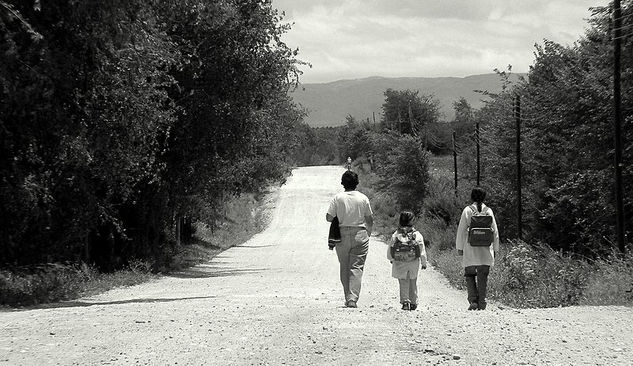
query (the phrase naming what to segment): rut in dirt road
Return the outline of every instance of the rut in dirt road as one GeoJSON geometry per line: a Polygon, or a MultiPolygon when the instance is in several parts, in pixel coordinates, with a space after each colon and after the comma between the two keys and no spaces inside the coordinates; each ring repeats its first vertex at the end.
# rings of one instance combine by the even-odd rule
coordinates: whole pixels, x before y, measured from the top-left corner
{"type": "Polygon", "coordinates": [[[357,310],[343,307],[343,293],[339,282],[337,256],[326,248],[328,225],[324,218],[330,198],[341,189],[340,180],[343,169],[336,167],[309,167],[296,169],[278,194],[271,224],[266,230],[242,245],[226,251],[208,263],[142,285],[118,289],[96,296],[36,309],[0,312],[0,364],[15,365],[125,365],[130,364],[153,365],[268,365],[293,364],[374,365],[434,364],[474,365],[483,364],[513,365],[517,364],[596,365],[629,364],[633,356],[630,341],[633,337],[633,329],[629,326],[633,310],[625,307],[582,307],[518,310],[490,303],[486,311],[468,312],[465,293],[449,287],[443,277],[431,269],[422,272],[419,280],[420,306],[415,312],[399,310],[397,281],[391,277],[384,243],[372,238],[357,310]]]}

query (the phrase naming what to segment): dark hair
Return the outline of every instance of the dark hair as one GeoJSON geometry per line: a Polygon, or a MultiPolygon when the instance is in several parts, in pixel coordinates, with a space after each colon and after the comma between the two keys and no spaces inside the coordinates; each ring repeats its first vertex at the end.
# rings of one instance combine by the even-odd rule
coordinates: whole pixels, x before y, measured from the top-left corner
{"type": "Polygon", "coordinates": [[[402,211],[399,218],[399,225],[402,227],[408,226],[412,226],[413,221],[415,220],[415,216],[413,212],[409,211],[402,211]]]}
{"type": "Polygon", "coordinates": [[[358,175],[354,172],[350,171],[346,171],[342,176],[341,184],[343,185],[346,190],[355,190],[359,183],[358,175]]]}
{"type": "Polygon", "coordinates": [[[473,188],[471,192],[471,197],[472,201],[477,203],[477,208],[480,213],[482,209],[482,204],[484,201],[486,197],[486,191],[482,188],[478,186],[474,188],[473,188]]]}

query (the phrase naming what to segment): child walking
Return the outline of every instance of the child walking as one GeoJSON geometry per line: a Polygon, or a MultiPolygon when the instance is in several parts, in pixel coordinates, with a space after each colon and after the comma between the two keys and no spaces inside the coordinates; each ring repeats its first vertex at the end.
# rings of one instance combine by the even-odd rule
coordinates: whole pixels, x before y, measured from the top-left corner
{"type": "Polygon", "coordinates": [[[417,279],[419,268],[426,269],[427,263],[427,259],[424,241],[422,234],[413,227],[415,216],[411,211],[404,211],[400,214],[399,221],[399,227],[393,234],[390,241],[387,256],[392,264],[392,277],[397,278],[399,283],[400,295],[400,302],[402,305],[402,310],[416,310],[418,303],[417,279]]]}
{"type": "Polygon", "coordinates": [[[468,310],[485,310],[487,305],[486,301],[488,276],[496,255],[499,250],[499,234],[493,211],[483,203],[486,197],[486,191],[480,187],[475,187],[471,192],[472,204],[463,209],[456,235],[456,247],[458,255],[462,256],[462,263],[466,283],[469,305],[468,310]],[[483,216],[487,216],[488,227],[475,225],[475,218],[479,219],[483,216]]]}

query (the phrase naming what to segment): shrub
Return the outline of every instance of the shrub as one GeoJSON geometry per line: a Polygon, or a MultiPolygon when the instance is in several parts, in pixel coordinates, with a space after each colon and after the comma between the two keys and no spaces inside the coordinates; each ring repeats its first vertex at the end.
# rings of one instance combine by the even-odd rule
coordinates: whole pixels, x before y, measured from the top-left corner
{"type": "Polygon", "coordinates": [[[447,278],[450,284],[457,288],[464,289],[464,277],[462,264],[460,256],[457,256],[455,250],[449,250],[441,249],[433,243],[427,249],[427,254],[430,264],[447,278]]]}
{"type": "Polygon", "coordinates": [[[378,165],[377,173],[380,178],[380,187],[382,191],[392,192],[395,199],[401,208],[419,212],[427,192],[429,180],[428,163],[430,154],[425,150],[422,143],[417,138],[406,135],[391,135],[382,136],[376,139],[379,151],[377,155],[378,165]]]}
{"type": "Polygon", "coordinates": [[[615,253],[609,258],[596,261],[591,271],[588,275],[587,282],[581,303],[587,305],[631,305],[633,302],[633,254],[630,247],[628,253],[625,257],[615,253]]]}
{"type": "Polygon", "coordinates": [[[0,270],[0,304],[28,305],[69,299],[77,296],[81,291],[81,284],[97,278],[97,270],[84,264],[74,265],[53,263],[35,266],[19,267],[4,270],[0,270]]]}
{"type": "MultiPolygon", "coordinates": [[[[489,279],[488,295],[492,298],[514,307],[543,307],[566,306],[583,304],[594,305],[606,305],[611,304],[630,305],[633,301],[633,253],[624,257],[614,254],[607,258],[593,261],[571,254],[554,250],[547,243],[539,242],[531,244],[521,241],[508,241],[501,244],[499,254],[489,279]]],[[[461,259],[455,252],[455,234],[463,203],[468,202],[467,191],[463,189],[459,191],[456,198],[449,176],[435,171],[431,175],[426,196],[422,205],[422,214],[415,225],[430,243],[427,247],[427,253],[431,264],[457,288],[464,288],[464,280],[461,259]]],[[[378,228],[380,220],[386,220],[393,226],[382,231],[389,236],[396,222],[400,206],[389,191],[380,189],[379,180],[375,177],[366,181],[369,185],[378,228]]],[[[435,157],[432,161],[432,166],[438,167],[435,157]]],[[[443,158],[439,165],[447,161],[443,158]]]]}
{"type": "Polygon", "coordinates": [[[489,285],[491,294],[511,306],[524,307],[545,307],[579,305],[581,301],[587,282],[587,276],[591,271],[591,267],[588,263],[557,251],[552,250],[548,245],[541,243],[531,246],[521,241],[509,241],[499,257],[490,278],[489,285]]]}

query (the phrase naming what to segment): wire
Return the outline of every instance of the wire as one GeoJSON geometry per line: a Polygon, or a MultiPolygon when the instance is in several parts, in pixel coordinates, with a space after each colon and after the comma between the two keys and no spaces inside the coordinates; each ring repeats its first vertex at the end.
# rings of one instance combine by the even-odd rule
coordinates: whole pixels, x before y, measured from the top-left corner
{"type": "Polygon", "coordinates": [[[633,36],[633,32],[623,35],[619,36],[621,37],[615,37],[612,39],[625,39],[630,37],[633,36]]]}
{"type": "Polygon", "coordinates": [[[613,28],[612,31],[627,29],[629,29],[633,28],[633,24],[626,24],[628,25],[624,25],[618,28],[613,28]]]}

